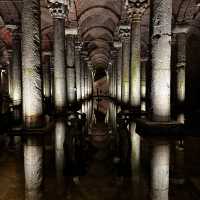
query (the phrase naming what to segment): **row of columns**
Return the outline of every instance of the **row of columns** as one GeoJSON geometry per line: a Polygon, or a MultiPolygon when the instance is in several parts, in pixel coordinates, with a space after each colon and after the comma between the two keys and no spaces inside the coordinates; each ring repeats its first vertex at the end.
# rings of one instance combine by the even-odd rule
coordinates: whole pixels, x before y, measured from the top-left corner
{"type": "MultiPolygon", "coordinates": [[[[44,117],[44,103],[48,109],[50,104],[54,103],[56,115],[55,132],[55,153],[57,174],[58,180],[63,172],[63,164],[64,160],[63,147],[66,131],[66,126],[62,114],[67,112],[66,108],[76,102],[88,98],[92,95],[94,78],[92,72],[91,67],[89,68],[87,62],[83,61],[82,57],[80,44],[75,44],[75,35],[69,35],[65,36],[65,20],[67,13],[67,5],[60,3],[53,3],[49,2],[49,9],[53,18],[54,40],[54,48],[53,55],[49,52],[44,52],[41,56],[41,49],[40,4],[40,0],[23,0],[23,4],[21,30],[13,28],[13,37],[12,62],[9,68],[9,94],[13,102],[15,110],[15,119],[23,118],[23,133],[25,137],[24,150],[24,162],[25,178],[26,200],[38,200],[43,199],[42,192],[43,178],[44,132],[46,125],[44,117]],[[22,110],[20,107],[22,104],[22,110]]],[[[4,87],[4,75],[5,69],[1,67],[1,87],[4,87]]]]}

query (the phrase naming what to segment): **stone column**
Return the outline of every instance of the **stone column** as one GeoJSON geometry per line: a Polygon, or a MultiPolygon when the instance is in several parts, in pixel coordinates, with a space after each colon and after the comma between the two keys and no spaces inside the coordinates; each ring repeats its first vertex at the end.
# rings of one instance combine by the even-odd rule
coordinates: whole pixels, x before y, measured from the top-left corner
{"type": "Polygon", "coordinates": [[[141,19],[147,6],[148,1],[142,0],[144,1],[135,0],[137,1],[130,1],[128,4],[127,9],[131,23],[131,53],[130,82],[130,105],[135,109],[139,111],[140,111],[141,107],[141,95],[140,91],[141,85],[141,38],[141,19]]]}
{"type": "Polygon", "coordinates": [[[122,85],[122,45],[119,41],[118,43],[116,43],[115,42],[114,47],[117,48],[117,60],[116,69],[117,67],[116,78],[117,78],[116,81],[117,82],[116,89],[116,96],[118,101],[121,102],[121,97],[122,99],[121,95],[122,85]]]}
{"type": "Polygon", "coordinates": [[[43,52],[43,93],[45,100],[45,105],[46,109],[44,109],[48,112],[50,111],[51,107],[51,76],[50,72],[51,64],[51,52],[43,52]]]}
{"type": "Polygon", "coordinates": [[[109,79],[109,94],[112,99],[113,97],[113,75],[112,70],[113,72],[113,67],[112,63],[109,63],[108,69],[109,79]]]}
{"type": "Polygon", "coordinates": [[[151,51],[152,59],[151,57],[152,72],[151,93],[152,113],[152,117],[153,121],[166,121],[170,120],[170,79],[171,49],[171,31],[172,9],[172,0],[153,0],[151,6],[151,41],[152,47],[151,51]]]}
{"type": "Polygon", "coordinates": [[[58,116],[56,120],[55,127],[55,151],[56,171],[56,175],[58,187],[58,194],[63,193],[62,186],[64,182],[63,174],[64,160],[64,151],[63,147],[65,138],[66,130],[65,120],[63,119],[62,114],[66,112],[66,88],[67,90],[66,83],[66,66],[65,57],[66,59],[65,50],[65,25],[66,9],[66,5],[59,3],[54,3],[49,2],[49,10],[53,18],[54,38],[54,89],[55,95],[54,93],[55,110],[58,116]]]}
{"type": "Polygon", "coordinates": [[[81,64],[80,55],[81,47],[80,43],[77,43],[75,47],[75,60],[76,76],[76,89],[77,97],[77,101],[80,101],[81,97],[81,64]]]}
{"type": "Polygon", "coordinates": [[[83,57],[85,56],[82,56],[81,59],[81,96],[83,101],[85,98],[85,80],[84,82],[85,78],[85,73],[84,62],[84,58],[83,57]]]}
{"type": "Polygon", "coordinates": [[[43,108],[42,107],[42,86],[40,70],[41,70],[40,49],[41,40],[40,39],[40,0],[23,0],[22,19],[22,74],[23,114],[24,124],[25,130],[26,142],[24,146],[24,159],[25,181],[25,186],[26,192],[25,199],[30,200],[41,200],[43,199],[41,191],[42,191],[43,175],[43,147],[40,138],[43,134],[38,132],[38,128],[41,128],[43,124],[42,121],[43,108]]]}
{"type": "Polygon", "coordinates": [[[93,66],[91,62],[89,62],[88,65],[88,82],[89,86],[88,90],[89,96],[90,98],[92,96],[93,88],[93,74],[92,76],[93,72],[93,66]]]}
{"type": "Polygon", "coordinates": [[[129,88],[130,82],[129,78],[130,60],[130,26],[128,25],[121,25],[120,28],[120,35],[122,39],[122,101],[124,104],[128,104],[129,102],[129,88]]]}
{"type": "Polygon", "coordinates": [[[67,90],[66,83],[66,75],[65,48],[65,23],[66,11],[66,7],[64,4],[56,3],[50,3],[49,5],[49,9],[51,14],[53,18],[54,38],[54,90],[55,94],[54,96],[55,106],[56,112],[62,112],[65,110],[66,106],[66,88],[67,90]]]}
{"type": "Polygon", "coordinates": [[[8,82],[8,93],[10,98],[12,99],[13,97],[13,85],[12,70],[12,57],[13,51],[12,49],[8,49],[7,51],[8,61],[7,66],[8,82]]]}
{"type": "Polygon", "coordinates": [[[68,106],[71,106],[74,102],[75,104],[76,98],[76,89],[75,91],[76,86],[76,82],[75,65],[75,36],[73,35],[67,35],[66,38],[66,46],[67,64],[66,76],[67,82],[67,98],[68,106]]]}
{"type": "Polygon", "coordinates": [[[178,113],[177,118],[178,122],[183,123],[184,123],[184,111],[185,95],[185,77],[186,59],[186,33],[179,33],[176,35],[177,47],[177,63],[176,67],[177,71],[177,87],[176,85],[177,103],[178,113]],[[181,112],[182,110],[182,114],[181,112]]]}
{"type": "Polygon", "coordinates": [[[21,57],[21,41],[18,28],[14,31],[13,32],[13,36],[12,43],[13,41],[12,67],[12,97],[14,108],[14,117],[17,121],[21,119],[22,115],[21,105],[22,103],[22,80],[21,73],[22,75],[21,57]]]}
{"type": "MultiPolygon", "coordinates": [[[[170,73],[171,65],[171,32],[172,10],[172,0],[153,0],[151,4],[151,32],[151,47],[152,45],[151,54],[152,55],[151,62],[152,71],[151,90],[152,116],[152,121],[166,123],[170,121],[170,93],[171,85],[170,87],[171,71],[170,73]]],[[[153,144],[152,151],[151,168],[152,172],[151,181],[151,194],[153,200],[160,200],[158,199],[168,200],[169,184],[169,174],[170,146],[166,139],[161,140],[157,139],[153,144]]]]}
{"type": "Polygon", "coordinates": [[[146,105],[147,97],[146,99],[147,93],[147,87],[146,89],[147,82],[146,71],[147,73],[146,69],[147,65],[147,60],[145,59],[143,59],[141,63],[141,109],[142,111],[146,111],[146,105]]]}
{"type": "Polygon", "coordinates": [[[87,58],[84,63],[84,87],[85,85],[84,89],[85,97],[87,100],[88,96],[88,71],[87,62],[87,58]]]}
{"type": "Polygon", "coordinates": [[[111,52],[112,60],[113,69],[112,73],[113,81],[113,98],[116,99],[117,95],[117,62],[118,56],[117,58],[118,54],[118,50],[116,49],[111,52]]]}

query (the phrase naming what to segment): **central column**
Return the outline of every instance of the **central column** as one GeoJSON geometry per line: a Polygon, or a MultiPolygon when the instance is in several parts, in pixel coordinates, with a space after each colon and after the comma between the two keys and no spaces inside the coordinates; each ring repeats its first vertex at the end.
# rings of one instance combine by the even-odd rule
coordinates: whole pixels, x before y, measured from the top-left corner
{"type": "Polygon", "coordinates": [[[178,110],[177,117],[177,121],[181,123],[184,123],[184,112],[185,94],[185,77],[186,59],[186,33],[179,33],[176,35],[177,43],[177,63],[176,67],[177,75],[177,84],[176,88],[177,100],[177,106],[178,110]]]}
{"type": "Polygon", "coordinates": [[[65,110],[66,106],[66,70],[65,65],[66,67],[65,56],[65,23],[66,11],[66,7],[64,4],[56,3],[53,3],[49,4],[49,9],[53,18],[54,38],[54,78],[55,106],[56,112],[62,112],[65,110]]]}
{"type": "Polygon", "coordinates": [[[49,9],[51,14],[53,18],[54,38],[54,85],[55,97],[54,95],[55,101],[55,109],[57,116],[55,127],[55,151],[56,171],[56,175],[58,187],[57,186],[58,192],[58,196],[63,194],[63,187],[64,180],[63,176],[64,162],[64,149],[63,147],[65,139],[66,129],[65,118],[64,120],[63,115],[66,111],[66,69],[65,56],[66,58],[65,51],[65,20],[66,14],[67,8],[66,10],[66,5],[59,3],[49,3],[49,9]]]}
{"type": "Polygon", "coordinates": [[[131,21],[131,53],[130,82],[130,105],[135,109],[140,110],[141,104],[141,89],[140,91],[141,85],[141,19],[147,6],[147,0],[146,1],[142,1],[130,2],[127,7],[128,14],[131,21]]]}
{"type": "Polygon", "coordinates": [[[172,0],[153,0],[151,6],[151,37],[152,50],[151,51],[152,59],[151,57],[152,73],[151,93],[152,111],[152,117],[153,121],[170,121],[170,81],[171,73],[170,75],[171,55],[171,30],[172,8],[172,0]]]}
{"type": "Polygon", "coordinates": [[[66,38],[66,46],[67,64],[66,76],[67,80],[67,98],[68,106],[70,107],[76,100],[76,93],[75,89],[76,87],[75,64],[75,36],[73,35],[67,35],[66,38]]]}
{"type": "Polygon", "coordinates": [[[41,141],[42,133],[39,133],[37,130],[43,126],[42,119],[43,112],[42,103],[42,90],[41,73],[40,46],[41,42],[40,37],[40,0],[23,0],[22,21],[22,69],[23,111],[23,115],[25,131],[25,136],[26,141],[24,147],[24,159],[25,181],[26,194],[25,197],[26,200],[43,200],[42,194],[43,172],[43,147],[41,141]]]}
{"type": "Polygon", "coordinates": [[[124,104],[128,104],[129,102],[129,83],[130,85],[129,77],[129,73],[130,55],[130,26],[128,25],[121,25],[120,28],[120,35],[122,39],[122,101],[124,104]]]}
{"type": "MultiPolygon", "coordinates": [[[[153,0],[151,3],[151,31],[150,29],[151,37],[151,47],[152,45],[151,54],[152,58],[151,59],[152,74],[151,77],[151,92],[152,114],[152,121],[167,124],[170,120],[170,93],[171,71],[170,73],[171,65],[171,32],[172,10],[172,0],[153,0]]],[[[164,138],[160,139],[156,138],[152,145],[151,174],[151,195],[153,200],[168,200],[169,184],[169,171],[170,149],[169,141],[164,138]]]]}

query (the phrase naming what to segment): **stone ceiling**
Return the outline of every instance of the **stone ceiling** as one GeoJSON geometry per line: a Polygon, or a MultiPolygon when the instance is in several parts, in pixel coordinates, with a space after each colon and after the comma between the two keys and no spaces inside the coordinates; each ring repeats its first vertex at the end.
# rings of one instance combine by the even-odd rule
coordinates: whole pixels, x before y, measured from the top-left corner
{"type": "MultiPolygon", "coordinates": [[[[110,51],[112,46],[113,40],[117,39],[115,32],[120,20],[126,17],[125,13],[123,0],[100,0],[102,1],[94,0],[69,0],[69,14],[66,20],[66,27],[77,27],[78,25],[79,34],[84,42],[84,48],[88,51],[91,61],[96,65],[106,65],[110,58],[110,51]]],[[[13,24],[20,25],[20,21],[22,8],[22,0],[0,0],[0,49],[9,49],[12,45],[12,32],[8,26],[13,24]]],[[[173,24],[181,24],[179,23],[191,24],[199,11],[199,7],[197,5],[197,0],[173,0],[173,24]]],[[[48,10],[47,0],[41,0],[41,19],[42,41],[42,50],[52,50],[52,37],[53,33],[52,24],[52,18],[48,10]]],[[[149,7],[142,19],[142,56],[144,57],[148,56],[149,26],[149,7]]]]}

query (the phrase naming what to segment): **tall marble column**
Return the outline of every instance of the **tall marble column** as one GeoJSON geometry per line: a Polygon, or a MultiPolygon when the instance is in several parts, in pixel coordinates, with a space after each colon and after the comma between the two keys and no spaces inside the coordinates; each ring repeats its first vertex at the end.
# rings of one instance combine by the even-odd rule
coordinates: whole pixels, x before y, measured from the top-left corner
{"type": "Polygon", "coordinates": [[[130,26],[128,25],[121,25],[119,31],[120,31],[120,35],[122,40],[122,101],[124,104],[128,104],[129,102],[129,94],[130,94],[129,90],[130,82],[129,78],[130,60],[130,26]]]}
{"type": "Polygon", "coordinates": [[[77,97],[77,101],[80,101],[81,97],[81,60],[80,55],[81,47],[80,43],[77,43],[75,47],[75,60],[76,76],[76,89],[77,97]]]}
{"type": "Polygon", "coordinates": [[[117,67],[116,71],[117,69],[116,76],[117,76],[116,79],[117,77],[116,81],[117,83],[116,90],[116,96],[118,101],[120,102],[122,97],[121,98],[122,78],[122,46],[121,42],[117,42],[119,43],[115,43],[114,46],[116,49],[117,47],[117,60],[116,69],[117,67]]]}
{"type": "MultiPolygon", "coordinates": [[[[171,61],[171,32],[172,10],[172,0],[153,0],[151,3],[151,37],[151,47],[152,45],[151,54],[152,55],[151,62],[152,72],[151,79],[151,92],[152,114],[152,121],[166,123],[170,121],[170,97],[171,61]]],[[[169,184],[169,168],[170,152],[169,154],[170,147],[169,142],[164,139],[161,140],[157,139],[153,145],[152,153],[151,166],[152,173],[151,182],[151,194],[153,200],[160,200],[158,199],[168,200],[169,184]]]]}
{"type": "Polygon", "coordinates": [[[46,111],[50,111],[51,107],[50,108],[51,102],[51,76],[50,72],[51,62],[51,52],[43,52],[42,56],[43,60],[43,65],[42,69],[43,73],[43,94],[45,99],[45,103],[46,111]]]}
{"type": "Polygon", "coordinates": [[[115,50],[111,51],[112,61],[113,69],[112,73],[113,81],[113,98],[116,99],[117,95],[117,62],[118,56],[117,58],[118,54],[118,50],[117,49],[113,49],[115,50]]]}
{"type": "Polygon", "coordinates": [[[133,108],[139,110],[140,112],[141,106],[141,95],[140,91],[141,85],[141,19],[146,7],[147,7],[147,0],[140,1],[136,0],[137,1],[128,1],[127,11],[130,19],[131,21],[131,50],[130,79],[130,104],[133,108]]]}
{"type": "Polygon", "coordinates": [[[185,77],[186,59],[186,33],[179,33],[176,35],[177,47],[177,62],[176,66],[177,76],[177,87],[176,85],[177,103],[178,113],[177,118],[178,122],[183,123],[184,123],[184,111],[185,95],[185,77]],[[182,110],[182,114],[181,112],[182,110]]]}
{"type": "Polygon", "coordinates": [[[12,67],[12,98],[14,107],[14,117],[16,120],[20,120],[21,116],[21,111],[22,111],[20,107],[22,103],[22,79],[21,75],[22,71],[21,60],[21,39],[19,34],[20,30],[18,29],[17,29],[13,31],[13,36],[12,43],[13,41],[12,67]]]}
{"type": "Polygon", "coordinates": [[[53,18],[54,39],[54,90],[55,94],[54,96],[55,106],[56,112],[63,112],[66,106],[66,88],[67,90],[66,83],[66,70],[65,49],[65,23],[66,11],[66,7],[65,5],[60,3],[58,4],[54,3],[50,3],[49,5],[49,9],[51,14],[53,18]]]}
{"type": "Polygon", "coordinates": [[[42,133],[38,133],[38,129],[43,125],[42,120],[43,109],[42,106],[42,86],[40,70],[41,70],[40,49],[41,40],[40,39],[40,0],[23,0],[22,19],[22,76],[23,112],[24,126],[26,129],[25,136],[26,134],[26,142],[24,146],[24,159],[25,181],[26,194],[25,199],[30,200],[41,200],[43,199],[41,191],[42,191],[43,175],[43,147],[40,139],[42,133]],[[28,132],[31,131],[31,134],[28,132]]]}
{"type": "Polygon", "coordinates": [[[170,70],[171,58],[171,31],[172,9],[172,0],[153,0],[151,4],[151,43],[152,47],[151,52],[152,57],[151,60],[152,70],[151,93],[152,113],[152,117],[153,121],[166,121],[170,120],[170,80],[171,74],[170,70]]]}
{"type": "Polygon", "coordinates": [[[54,93],[55,110],[58,116],[56,120],[55,127],[55,150],[56,172],[56,178],[58,186],[58,190],[57,193],[59,194],[63,192],[62,187],[62,186],[64,182],[63,174],[64,160],[64,149],[63,147],[65,138],[66,130],[66,126],[65,121],[62,116],[63,115],[61,114],[66,112],[66,88],[67,90],[66,83],[66,62],[65,57],[66,59],[65,50],[65,28],[66,6],[65,4],[57,3],[59,4],[52,2],[54,3],[49,2],[49,10],[53,18],[54,38],[54,89],[55,95],[54,93]]]}
{"type": "Polygon", "coordinates": [[[81,59],[81,97],[83,101],[85,98],[85,80],[84,82],[85,78],[85,72],[84,61],[84,57],[82,54],[81,59]]]}
{"type": "Polygon", "coordinates": [[[67,35],[66,38],[66,46],[67,64],[66,74],[67,86],[67,101],[69,106],[71,106],[76,100],[76,92],[75,87],[76,89],[76,85],[75,62],[75,36],[73,35],[67,35]]]}

